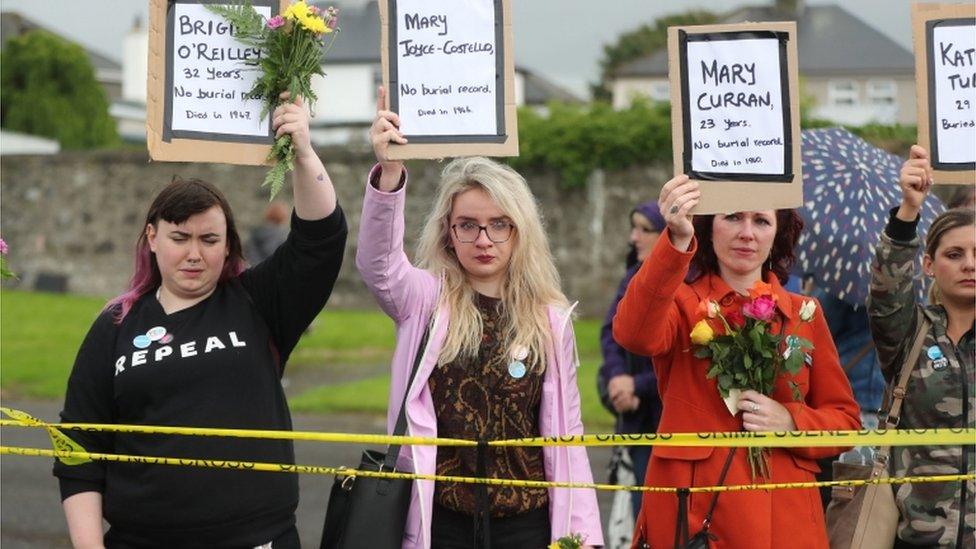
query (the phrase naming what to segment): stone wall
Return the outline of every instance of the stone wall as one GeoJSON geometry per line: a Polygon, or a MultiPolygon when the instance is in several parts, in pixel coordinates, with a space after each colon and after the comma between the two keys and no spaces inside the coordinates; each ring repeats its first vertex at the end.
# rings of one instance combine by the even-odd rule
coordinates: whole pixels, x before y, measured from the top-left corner
{"type": "MultiPolygon", "coordinates": [[[[69,292],[110,297],[122,291],[131,273],[133,249],[151,198],[175,175],[200,178],[215,183],[227,194],[243,237],[259,222],[267,200],[266,190],[259,187],[264,168],[223,165],[150,162],[145,151],[65,153],[57,156],[4,156],[0,165],[0,234],[10,246],[8,262],[20,279],[4,285],[34,288],[62,280],[69,292]]],[[[622,274],[629,225],[628,214],[634,203],[655,196],[670,168],[658,166],[594,176],[586,189],[562,189],[556,176],[542,173],[524,173],[541,205],[566,294],[572,300],[579,299],[581,314],[602,316],[622,274]]],[[[375,306],[355,270],[354,259],[365,173],[372,164],[371,152],[331,148],[319,151],[339,192],[339,200],[347,215],[351,230],[341,274],[331,301],[331,306],[357,308],[375,306]]],[[[438,162],[409,162],[411,181],[407,209],[407,251],[412,251],[426,211],[430,206],[441,166],[438,162]]],[[[290,201],[290,188],[281,197],[290,201]]]]}

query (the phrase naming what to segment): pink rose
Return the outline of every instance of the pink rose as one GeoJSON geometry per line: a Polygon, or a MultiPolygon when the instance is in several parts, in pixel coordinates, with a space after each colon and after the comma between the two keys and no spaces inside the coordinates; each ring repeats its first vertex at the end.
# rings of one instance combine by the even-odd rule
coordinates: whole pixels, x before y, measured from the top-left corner
{"type": "Polygon", "coordinates": [[[338,25],[338,14],[337,14],[327,21],[327,26],[331,29],[336,29],[338,25]]]}
{"type": "Polygon", "coordinates": [[[276,15],[268,20],[267,25],[268,29],[277,29],[285,24],[284,18],[280,15],[276,15]]]}
{"type": "Polygon", "coordinates": [[[5,255],[8,253],[9,249],[4,239],[0,238],[0,254],[5,255]]]}
{"type": "Polygon", "coordinates": [[[771,296],[761,296],[745,304],[742,309],[743,314],[748,317],[767,322],[772,320],[775,309],[775,302],[771,296]]]}

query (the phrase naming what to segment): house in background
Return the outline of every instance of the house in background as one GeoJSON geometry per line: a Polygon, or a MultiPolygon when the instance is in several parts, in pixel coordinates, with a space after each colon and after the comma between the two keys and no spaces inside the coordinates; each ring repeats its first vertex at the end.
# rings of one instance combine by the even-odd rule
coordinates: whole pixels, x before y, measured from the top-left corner
{"type": "MultiPolygon", "coordinates": [[[[318,145],[367,142],[367,130],[374,118],[377,88],[382,82],[380,49],[380,24],[378,8],[375,0],[354,8],[340,8],[340,32],[331,48],[324,57],[323,68],[326,77],[314,77],[312,84],[318,99],[311,128],[313,141],[318,145]]],[[[129,140],[145,140],[145,112],[148,47],[148,31],[138,22],[124,39],[122,70],[123,76],[121,98],[111,106],[111,113],[119,122],[120,135],[129,140]]],[[[516,104],[543,110],[550,101],[577,103],[581,99],[523,67],[516,67],[515,76],[516,104]]]]}
{"type": "MultiPolygon", "coordinates": [[[[777,6],[741,8],[722,19],[722,23],[762,22],[795,20],[797,25],[798,67],[802,93],[813,101],[809,116],[850,125],[861,125],[869,122],[911,124],[916,122],[914,59],[912,53],[839,6],[835,5],[807,6],[800,0],[792,2],[777,2],[777,6]]],[[[642,96],[661,101],[670,101],[667,49],[663,49],[624,65],[616,73],[611,86],[614,108],[625,108],[635,97],[642,96]]]]}

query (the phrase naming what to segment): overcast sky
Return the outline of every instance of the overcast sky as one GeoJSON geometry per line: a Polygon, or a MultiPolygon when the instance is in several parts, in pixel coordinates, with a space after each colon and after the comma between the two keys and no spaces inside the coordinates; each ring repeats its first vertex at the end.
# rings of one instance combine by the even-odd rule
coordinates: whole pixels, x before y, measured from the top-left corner
{"type": "MultiPolygon", "coordinates": [[[[618,35],[662,15],[694,9],[704,9],[721,12],[744,5],[770,5],[771,0],[605,0],[601,2],[578,0],[513,0],[516,62],[583,96],[587,95],[587,83],[596,80],[603,44],[613,42],[618,35]]],[[[3,11],[15,11],[90,48],[117,60],[121,59],[122,39],[137,17],[147,22],[148,0],[0,0],[3,11]]],[[[911,51],[910,0],[864,0],[852,1],[809,0],[808,5],[837,3],[911,51]]],[[[365,0],[336,1],[339,6],[361,5],[365,0]]]]}

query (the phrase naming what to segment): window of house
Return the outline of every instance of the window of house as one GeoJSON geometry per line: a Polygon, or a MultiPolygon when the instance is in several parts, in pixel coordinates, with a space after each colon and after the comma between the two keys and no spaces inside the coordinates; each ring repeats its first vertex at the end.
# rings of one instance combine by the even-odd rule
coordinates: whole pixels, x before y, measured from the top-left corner
{"type": "Polygon", "coordinates": [[[867,85],[867,95],[869,103],[877,105],[891,105],[896,102],[897,90],[896,83],[892,80],[870,80],[867,85]]]}
{"type": "Polygon", "coordinates": [[[829,82],[828,91],[828,99],[830,104],[834,106],[850,106],[858,104],[858,86],[856,82],[852,80],[834,80],[829,82]]]}

